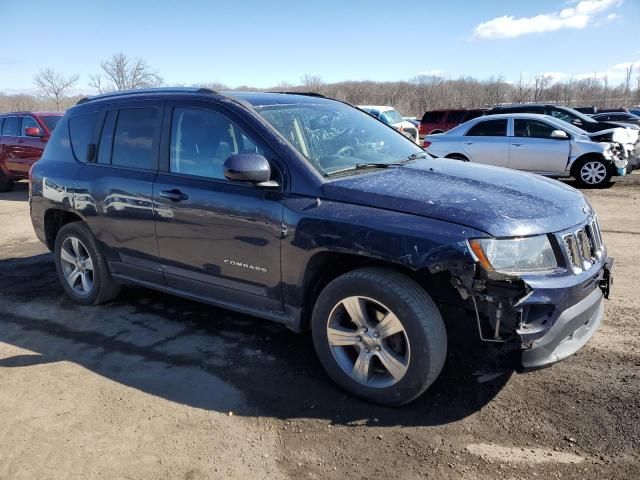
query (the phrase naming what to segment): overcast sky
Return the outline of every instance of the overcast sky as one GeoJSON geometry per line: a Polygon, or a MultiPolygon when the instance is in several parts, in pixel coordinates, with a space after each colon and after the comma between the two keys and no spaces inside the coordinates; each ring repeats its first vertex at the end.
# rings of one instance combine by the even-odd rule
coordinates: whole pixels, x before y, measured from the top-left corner
{"type": "Polygon", "coordinates": [[[0,90],[7,92],[32,90],[34,73],[47,66],[67,75],[79,73],[78,89],[88,91],[89,74],[98,72],[100,61],[117,52],[145,59],[163,77],[166,84],[189,84],[219,81],[233,87],[243,85],[266,87],[284,82],[298,83],[303,74],[319,75],[326,82],[345,80],[406,80],[422,73],[454,77],[466,75],[482,78],[500,75],[511,81],[545,72],[559,78],[609,75],[610,84],[620,82],[629,63],[637,64],[636,73],[640,73],[640,0],[473,0],[420,0],[415,2],[338,0],[310,1],[299,0],[177,1],[16,1],[0,0],[0,30],[3,42],[0,51],[0,90]]]}

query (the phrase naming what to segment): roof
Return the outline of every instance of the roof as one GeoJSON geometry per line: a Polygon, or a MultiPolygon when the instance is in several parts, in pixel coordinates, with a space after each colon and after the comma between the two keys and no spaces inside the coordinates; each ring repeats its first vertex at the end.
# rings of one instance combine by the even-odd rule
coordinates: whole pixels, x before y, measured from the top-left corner
{"type": "Polygon", "coordinates": [[[390,106],[385,106],[365,105],[357,105],[357,107],[364,110],[373,109],[381,111],[385,111],[394,110],[396,109],[390,106]]]}
{"type": "Polygon", "coordinates": [[[276,92],[254,92],[226,91],[219,93],[227,97],[243,101],[248,103],[255,107],[275,105],[306,104],[312,103],[319,104],[333,102],[334,100],[315,93],[297,92],[286,92],[282,93],[276,92]]]}
{"type": "Polygon", "coordinates": [[[51,111],[18,111],[14,112],[0,112],[0,116],[21,115],[47,116],[63,116],[65,112],[51,111]]]}

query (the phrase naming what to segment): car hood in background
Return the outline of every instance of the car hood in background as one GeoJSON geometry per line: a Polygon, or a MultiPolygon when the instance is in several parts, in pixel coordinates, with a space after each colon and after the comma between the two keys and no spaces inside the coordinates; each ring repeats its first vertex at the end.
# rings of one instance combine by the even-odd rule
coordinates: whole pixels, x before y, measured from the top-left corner
{"type": "Polygon", "coordinates": [[[494,236],[521,236],[556,232],[578,224],[585,218],[590,209],[584,197],[579,191],[560,182],[535,175],[502,168],[444,159],[424,159],[402,166],[364,174],[355,174],[326,183],[324,187],[326,199],[404,212],[456,223],[484,231],[494,236]]]}

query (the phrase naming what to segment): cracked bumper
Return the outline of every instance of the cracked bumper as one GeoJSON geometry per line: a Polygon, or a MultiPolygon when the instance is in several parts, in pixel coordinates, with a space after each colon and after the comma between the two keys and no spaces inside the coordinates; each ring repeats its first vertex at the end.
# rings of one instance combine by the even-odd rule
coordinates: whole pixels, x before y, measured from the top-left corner
{"type": "Polygon", "coordinates": [[[526,368],[538,368],[557,362],[573,354],[583,347],[594,334],[601,323],[604,313],[604,297],[602,291],[598,288],[581,301],[563,311],[554,324],[543,337],[533,342],[531,348],[522,353],[522,365],[526,368]]]}

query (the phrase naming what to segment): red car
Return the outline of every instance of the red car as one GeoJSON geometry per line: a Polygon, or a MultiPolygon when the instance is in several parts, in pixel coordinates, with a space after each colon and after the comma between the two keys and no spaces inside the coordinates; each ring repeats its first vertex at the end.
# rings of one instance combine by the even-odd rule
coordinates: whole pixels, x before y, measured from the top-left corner
{"type": "Polygon", "coordinates": [[[16,180],[27,179],[30,168],[39,159],[52,132],[64,114],[60,112],[14,112],[14,113],[0,113],[0,192],[5,192],[11,190],[16,180]]]}
{"type": "Polygon", "coordinates": [[[419,134],[421,138],[426,135],[441,133],[445,132],[469,120],[484,115],[484,109],[446,109],[444,110],[434,110],[425,112],[422,118],[419,129],[419,134]]]}

